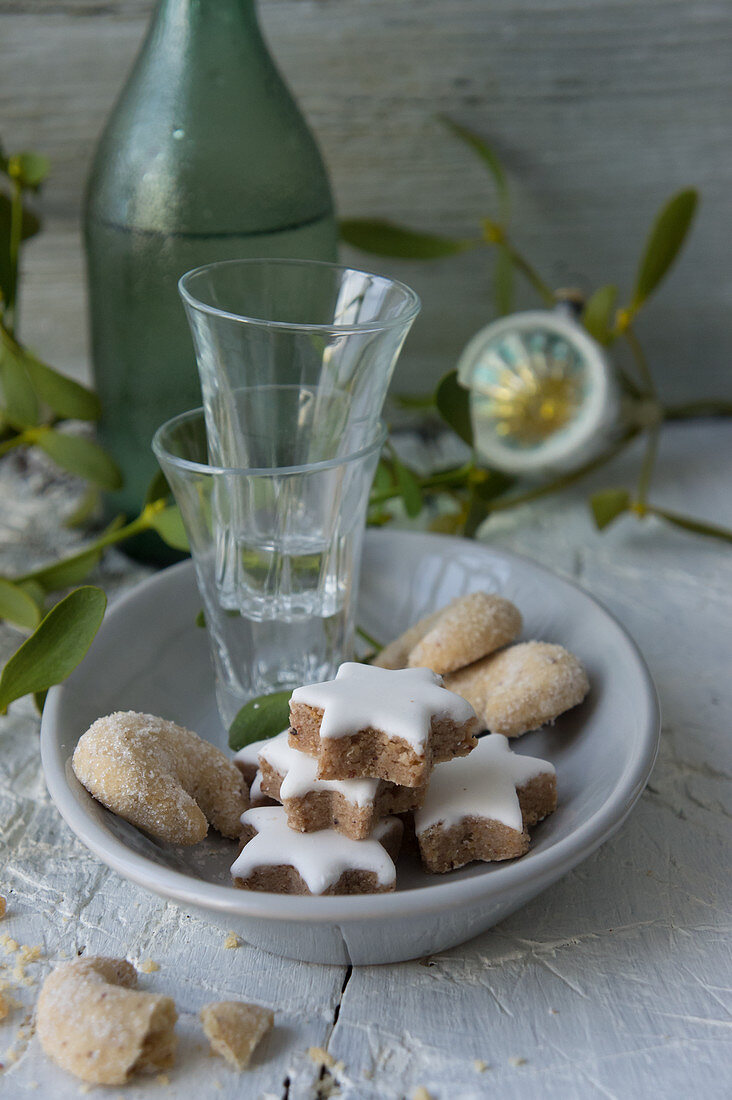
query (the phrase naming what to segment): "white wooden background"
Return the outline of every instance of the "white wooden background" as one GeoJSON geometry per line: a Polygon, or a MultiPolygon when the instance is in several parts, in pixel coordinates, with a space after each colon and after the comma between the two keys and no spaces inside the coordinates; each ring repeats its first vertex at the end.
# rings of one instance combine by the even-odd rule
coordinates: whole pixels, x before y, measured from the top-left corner
{"type": "MultiPolygon", "coordinates": [[[[2,934],[42,948],[42,960],[28,967],[31,984],[16,991],[22,1003],[0,1027],[0,1095],[14,1100],[33,1095],[65,1100],[79,1096],[79,1083],[45,1060],[33,1031],[31,1012],[40,981],[53,963],[80,950],[156,960],[161,970],[141,978],[142,987],[171,994],[179,1007],[180,1055],[166,1088],[154,1079],[124,1089],[129,1100],[260,1100],[321,1100],[334,1079],[321,1076],[306,1052],[311,1045],[324,1046],[343,1067],[331,1072],[345,1100],[404,1100],[422,1085],[434,1100],[649,1100],[727,1099],[730,1094],[732,1003],[730,850],[732,561],[728,546],[626,518],[601,535],[592,529],[582,488],[497,518],[484,532],[494,545],[521,551],[576,579],[610,608],[630,630],[645,653],[659,690],[665,722],[659,759],[647,791],[620,832],[581,866],[515,915],[466,945],[418,962],[351,970],[281,960],[246,945],[227,951],[222,931],[136,888],[105,868],[71,835],[46,795],[38,759],[38,718],[25,700],[0,721],[0,832],[4,845],[0,892],[8,897],[8,914],[0,924],[0,982],[17,956],[4,954],[2,934]],[[276,1028],[250,1071],[240,1076],[208,1056],[195,1015],[208,1000],[247,998],[276,1010],[276,1028]]],[[[27,471],[12,457],[0,463],[0,537],[6,569],[33,567],[72,547],[80,537],[58,527],[80,492],[34,456],[27,471]]],[[[658,503],[732,526],[728,471],[732,460],[732,432],[727,425],[677,425],[664,435],[654,493],[658,503]]],[[[114,593],[132,585],[144,570],[111,553],[96,579],[114,593]]],[[[634,454],[595,479],[594,487],[626,483],[634,454]]],[[[18,644],[18,633],[0,628],[0,664],[18,644]]],[[[94,1089],[94,1097],[118,1097],[118,1090],[94,1089]]]]}
{"type": "MultiPolygon", "coordinates": [[[[668,194],[689,183],[701,188],[704,203],[685,258],[640,326],[669,396],[694,396],[729,387],[732,280],[728,231],[732,225],[732,6],[724,0],[261,0],[262,20],[273,51],[321,140],[342,215],[386,215],[428,229],[468,234],[491,206],[490,189],[478,163],[433,118],[440,110],[479,130],[491,141],[510,171],[516,201],[515,236],[555,285],[615,282],[628,289],[640,245],[654,211],[668,194]]],[[[41,148],[53,158],[54,174],[44,195],[49,231],[28,248],[28,283],[24,292],[26,335],[62,367],[81,374],[86,370],[84,306],[78,224],[81,189],[94,141],[141,38],[152,0],[0,0],[0,132],[7,146],[41,148]]],[[[423,296],[425,309],[406,348],[400,371],[400,386],[425,388],[453,365],[460,347],[490,315],[486,256],[483,252],[427,266],[357,259],[408,279],[423,296]]]]}

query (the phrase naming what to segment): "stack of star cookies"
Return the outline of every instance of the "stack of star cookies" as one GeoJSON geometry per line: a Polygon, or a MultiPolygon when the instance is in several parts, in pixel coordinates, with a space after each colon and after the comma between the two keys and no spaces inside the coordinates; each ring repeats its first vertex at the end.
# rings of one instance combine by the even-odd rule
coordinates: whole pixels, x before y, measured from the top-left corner
{"type": "Polygon", "coordinates": [[[234,758],[252,786],[252,808],[242,815],[243,847],[231,870],[237,887],[291,893],[329,894],[386,892],[396,888],[395,860],[402,834],[401,815],[417,810],[424,803],[434,766],[471,752],[479,723],[469,703],[443,687],[441,677],[427,669],[388,670],[355,663],[342,664],[334,680],[294,690],[290,704],[290,728],[274,738],[247,747],[234,758]],[[256,805],[264,799],[281,805],[256,805]]]}

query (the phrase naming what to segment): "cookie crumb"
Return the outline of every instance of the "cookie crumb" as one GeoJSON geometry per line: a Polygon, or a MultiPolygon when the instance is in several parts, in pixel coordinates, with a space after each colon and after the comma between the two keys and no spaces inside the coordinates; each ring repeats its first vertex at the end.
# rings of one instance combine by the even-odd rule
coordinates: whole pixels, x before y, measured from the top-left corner
{"type": "Polygon", "coordinates": [[[224,948],[229,949],[234,949],[239,947],[242,941],[238,935],[233,931],[229,931],[224,942],[224,948]]]}
{"type": "Polygon", "coordinates": [[[164,1086],[169,1086],[171,1082],[169,1077],[166,1073],[161,1073],[156,1076],[156,1081],[159,1085],[164,1086]]]}
{"type": "Polygon", "coordinates": [[[13,954],[19,950],[19,945],[17,941],[8,934],[6,933],[0,936],[0,943],[4,948],[6,954],[13,954]]]}
{"type": "Polygon", "coordinates": [[[481,1073],[485,1072],[488,1068],[488,1063],[480,1059],[475,1059],[473,1062],[473,1067],[476,1072],[481,1073]]]}
{"type": "Polygon", "coordinates": [[[20,948],[21,959],[26,963],[38,961],[41,957],[42,949],[40,945],[34,945],[32,946],[23,944],[20,948]]]}
{"type": "Polygon", "coordinates": [[[7,999],[1,991],[0,994],[0,1021],[6,1018],[10,1011],[10,1005],[7,999]]]}
{"type": "Polygon", "coordinates": [[[138,971],[146,974],[155,972],[160,970],[159,964],[150,958],[148,958],[141,961],[137,967],[138,971]]]}
{"type": "Polygon", "coordinates": [[[514,1067],[519,1067],[527,1064],[527,1060],[523,1057],[513,1056],[508,1059],[510,1065],[514,1067]]]}
{"type": "Polygon", "coordinates": [[[411,1100],[433,1100],[432,1094],[423,1086],[419,1086],[412,1092],[411,1100]]]}
{"type": "Polygon", "coordinates": [[[7,906],[6,898],[0,895],[0,920],[4,917],[6,912],[7,906]]]}
{"type": "Polygon", "coordinates": [[[549,1007],[548,1012],[551,1015],[558,1015],[559,1013],[557,1009],[549,1007]]]}
{"type": "Polygon", "coordinates": [[[330,1068],[335,1066],[335,1059],[332,1054],[320,1047],[310,1047],[308,1050],[308,1056],[315,1065],[322,1066],[330,1068]]]}
{"type": "Polygon", "coordinates": [[[241,1002],[220,1002],[207,1005],[199,1012],[204,1031],[210,1042],[212,1050],[219,1054],[240,1071],[248,1066],[253,1053],[260,1041],[271,1029],[274,1023],[274,1013],[269,1009],[241,1002]]]}

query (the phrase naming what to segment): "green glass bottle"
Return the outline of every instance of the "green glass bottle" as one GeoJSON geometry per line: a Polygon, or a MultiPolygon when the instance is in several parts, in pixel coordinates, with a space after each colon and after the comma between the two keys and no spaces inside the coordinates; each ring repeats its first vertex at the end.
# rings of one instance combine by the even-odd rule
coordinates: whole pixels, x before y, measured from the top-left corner
{"type": "Polygon", "coordinates": [[[191,268],[218,260],[249,257],[336,259],[337,233],[329,182],[317,145],[264,44],[252,0],[159,0],[135,64],[98,144],[89,179],[85,207],[85,236],[94,375],[103,410],[99,439],[122,467],[126,485],[110,502],[115,511],[136,514],[156,466],[149,444],[155,429],[169,417],[201,403],[192,342],[177,288],[178,277],[191,268]]]}

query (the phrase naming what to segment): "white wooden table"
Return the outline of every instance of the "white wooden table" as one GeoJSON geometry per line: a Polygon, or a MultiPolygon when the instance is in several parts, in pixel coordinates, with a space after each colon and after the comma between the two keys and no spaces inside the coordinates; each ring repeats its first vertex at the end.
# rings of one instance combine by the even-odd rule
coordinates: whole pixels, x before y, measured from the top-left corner
{"type": "MultiPolygon", "coordinates": [[[[30,1017],[40,981],[53,963],[81,951],[155,960],[160,971],[141,975],[141,986],[174,996],[180,1013],[178,1061],[168,1080],[145,1079],[122,1090],[128,1097],[270,1097],[294,1100],[328,1095],[335,1082],[342,1096],[398,1100],[423,1086],[435,1100],[616,1097],[713,1098],[730,1096],[732,1011],[729,923],[729,834],[732,763],[732,557],[727,546],[648,523],[622,520],[602,536],[594,532],[584,502],[585,488],[496,519],[485,534],[498,546],[515,548],[580,581],[624,622],[645,652],[662,699],[664,730],[659,763],[638,806],[618,835],[564,880],[481,938],[439,956],[397,966],[348,970],[281,960],[245,945],[227,950],[223,932],[139,890],[105,868],[69,833],[46,794],[38,756],[38,719],[26,700],[0,721],[0,827],[4,852],[0,891],[9,901],[0,933],[42,949],[42,960],[25,968],[29,983],[13,991],[22,1004],[0,1025],[0,1094],[14,1099],[34,1090],[55,1100],[79,1096],[80,1084],[44,1059],[30,1017]],[[250,1071],[240,1076],[208,1053],[196,1016],[208,1000],[248,999],[275,1008],[278,1024],[250,1071]],[[322,1074],[306,1052],[322,1046],[341,1064],[322,1074]]],[[[80,536],[58,529],[78,490],[34,460],[24,473],[11,462],[0,463],[0,531],[3,571],[33,566],[76,544],[80,536]]],[[[665,434],[654,492],[657,502],[732,526],[732,430],[725,424],[678,425],[665,434]]],[[[111,592],[130,586],[145,571],[113,553],[98,578],[111,592]]],[[[628,483],[630,460],[621,459],[594,486],[628,483]]],[[[8,978],[19,955],[6,940],[0,947],[1,977],[8,978]]],[[[0,634],[0,661],[16,647],[18,636],[6,628],[0,634]]],[[[114,1096],[119,1090],[91,1089],[91,1095],[114,1096]]]]}

